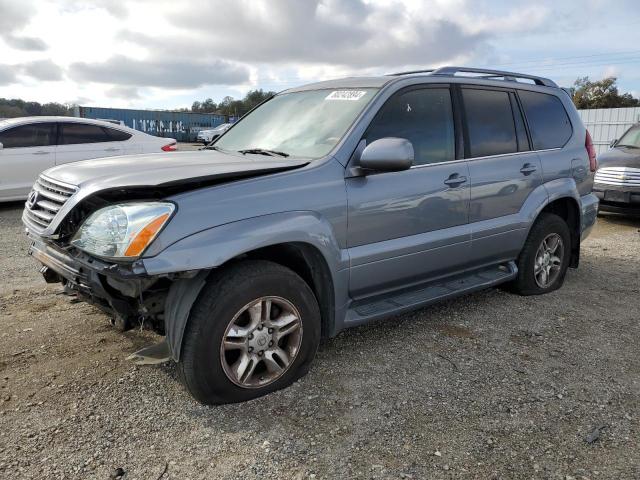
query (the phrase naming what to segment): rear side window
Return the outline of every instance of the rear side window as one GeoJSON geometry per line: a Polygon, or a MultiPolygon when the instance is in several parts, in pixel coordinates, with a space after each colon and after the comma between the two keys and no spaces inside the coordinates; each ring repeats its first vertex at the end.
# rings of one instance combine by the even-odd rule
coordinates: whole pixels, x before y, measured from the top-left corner
{"type": "Polygon", "coordinates": [[[56,125],[53,123],[35,123],[16,127],[0,132],[0,141],[5,149],[9,148],[38,147],[51,146],[56,145],[56,125]]]}
{"type": "Polygon", "coordinates": [[[389,99],[380,110],[371,123],[365,137],[367,144],[384,137],[397,137],[407,139],[412,143],[414,150],[414,165],[444,162],[454,160],[455,156],[455,138],[450,89],[438,88],[429,88],[400,93],[389,99]]]}
{"type": "Polygon", "coordinates": [[[59,143],[61,145],[81,144],[92,143],[97,143],[113,141],[109,136],[104,128],[97,125],[77,123],[60,123],[61,129],[59,143]]]}
{"type": "Polygon", "coordinates": [[[518,94],[522,103],[528,123],[533,143],[534,149],[538,150],[554,148],[559,148],[565,145],[572,135],[572,127],[566,111],[560,99],[555,96],[541,93],[521,90],[518,94]]]}
{"type": "Polygon", "coordinates": [[[477,89],[463,89],[462,92],[468,130],[469,152],[471,157],[480,157],[518,152],[518,144],[510,98],[508,92],[477,89]]]}
{"type": "Polygon", "coordinates": [[[132,135],[129,133],[111,128],[106,127],[102,127],[106,131],[110,141],[125,141],[129,139],[132,135]]]}

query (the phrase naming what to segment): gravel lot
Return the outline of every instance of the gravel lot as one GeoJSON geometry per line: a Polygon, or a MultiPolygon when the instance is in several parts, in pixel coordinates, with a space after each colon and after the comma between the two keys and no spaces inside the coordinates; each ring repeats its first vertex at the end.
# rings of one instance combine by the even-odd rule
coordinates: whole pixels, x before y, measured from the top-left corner
{"type": "Polygon", "coordinates": [[[581,269],[570,271],[563,289],[547,296],[522,298],[495,289],[346,332],[324,344],[309,375],[288,389],[245,404],[208,408],[195,403],[178,383],[174,366],[136,367],[124,360],[128,354],[154,339],[153,334],[136,330],[121,334],[110,327],[106,316],[88,305],[68,302],[56,286],[45,286],[32,260],[25,256],[27,242],[22,233],[19,205],[0,206],[0,400],[0,478],[114,478],[119,467],[125,479],[272,478],[552,478],[564,479],[640,478],[640,314],[640,220],[602,216],[592,237],[584,244],[581,269]]]}

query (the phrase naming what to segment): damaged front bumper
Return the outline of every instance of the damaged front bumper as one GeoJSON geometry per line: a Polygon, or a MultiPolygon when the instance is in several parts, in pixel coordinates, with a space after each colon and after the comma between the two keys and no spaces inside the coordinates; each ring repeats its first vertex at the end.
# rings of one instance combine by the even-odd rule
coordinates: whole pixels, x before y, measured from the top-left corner
{"type": "Polygon", "coordinates": [[[128,357],[136,363],[158,363],[171,359],[179,361],[183,334],[191,308],[205,283],[209,270],[189,271],[154,276],[147,273],[142,261],[130,263],[110,263],[91,256],[73,247],[64,247],[30,233],[31,244],[28,253],[41,264],[41,272],[47,283],[62,283],[68,292],[76,294],[79,299],[96,306],[111,315],[113,325],[124,331],[138,325],[147,325],[165,337],[164,341],[141,350],[128,357]]]}
{"type": "Polygon", "coordinates": [[[140,314],[137,298],[142,291],[143,285],[142,280],[148,278],[142,264],[133,264],[127,265],[108,263],[89,256],[75,249],[66,249],[38,237],[30,236],[32,242],[29,248],[29,254],[42,265],[41,272],[47,283],[62,283],[68,291],[76,292],[81,299],[93,304],[114,315],[116,324],[124,330],[131,326],[131,321],[140,314]],[[126,285],[125,292],[119,291],[119,287],[126,285]]]}

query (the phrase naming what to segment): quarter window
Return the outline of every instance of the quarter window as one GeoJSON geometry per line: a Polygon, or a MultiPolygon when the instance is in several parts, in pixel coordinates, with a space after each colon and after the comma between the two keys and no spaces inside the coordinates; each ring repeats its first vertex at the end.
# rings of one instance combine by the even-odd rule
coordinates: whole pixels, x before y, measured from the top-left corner
{"type": "Polygon", "coordinates": [[[59,144],[64,145],[76,144],[97,143],[113,141],[109,136],[104,128],[98,125],[78,123],[61,123],[61,131],[59,144]]]}
{"type": "Polygon", "coordinates": [[[387,101],[371,123],[365,137],[367,144],[384,137],[397,137],[407,139],[412,143],[414,150],[414,164],[418,165],[448,161],[455,159],[455,136],[450,91],[444,88],[430,88],[410,91],[398,94],[387,101]]]}
{"type": "Polygon", "coordinates": [[[537,150],[555,148],[560,148],[569,140],[572,134],[572,127],[566,111],[560,99],[553,95],[521,90],[518,94],[521,100],[529,126],[534,148],[537,150]]]}
{"type": "Polygon", "coordinates": [[[480,157],[518,152],[518,145],[511,103],[508,92],[479,89],[463,89],[462,91],[468,129],[469,153],[471,157],[480,157]]]}
{"type": "Polygon", "coordinates": [[[33,124],[19,126],[0,132],[0,141],[5,149],[10,148],[33,147],[40,147],[56,145],[56,125],[53,123],[35,123],[33,124]]]}
{"type": "Polygon", "coordinates": [[[132,135],[129,133],[119,130],[111,128],[105,127],[103,127],[109,137],[110,141],[125,141],[129,139],[132,135]]]}

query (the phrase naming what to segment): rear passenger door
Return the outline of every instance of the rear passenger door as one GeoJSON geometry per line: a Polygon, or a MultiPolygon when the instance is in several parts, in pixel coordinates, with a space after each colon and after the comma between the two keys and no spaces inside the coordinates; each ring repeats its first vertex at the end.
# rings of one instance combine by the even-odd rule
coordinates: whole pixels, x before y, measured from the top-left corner
{"type": "Polygon", "coordinates": [[[542,167],[538,155],[532,151],[517,95],[512,90],[471,86],[465,86],[460,89],[464,112],[466,140],[465,145],[466,156],[469,160],[469,167],[471,182],[471,194],[469,218],[472,236],[472,265],[477,266],[514,259],[520,250],[526,231],[526,226],[519,214],[526,200],[537,187],[542,184],[542,167]]]}
{"type": "Polygon", "coordinates": [[[123,142],[115,139],[110,135],[109,130],[114,130],[99,125],[86,123],[74,122],[60,122],[59,132],[58,149],[56,163],[59,164],[66,163],[88,159],[120,155],[124,153],[123,142]]]}

